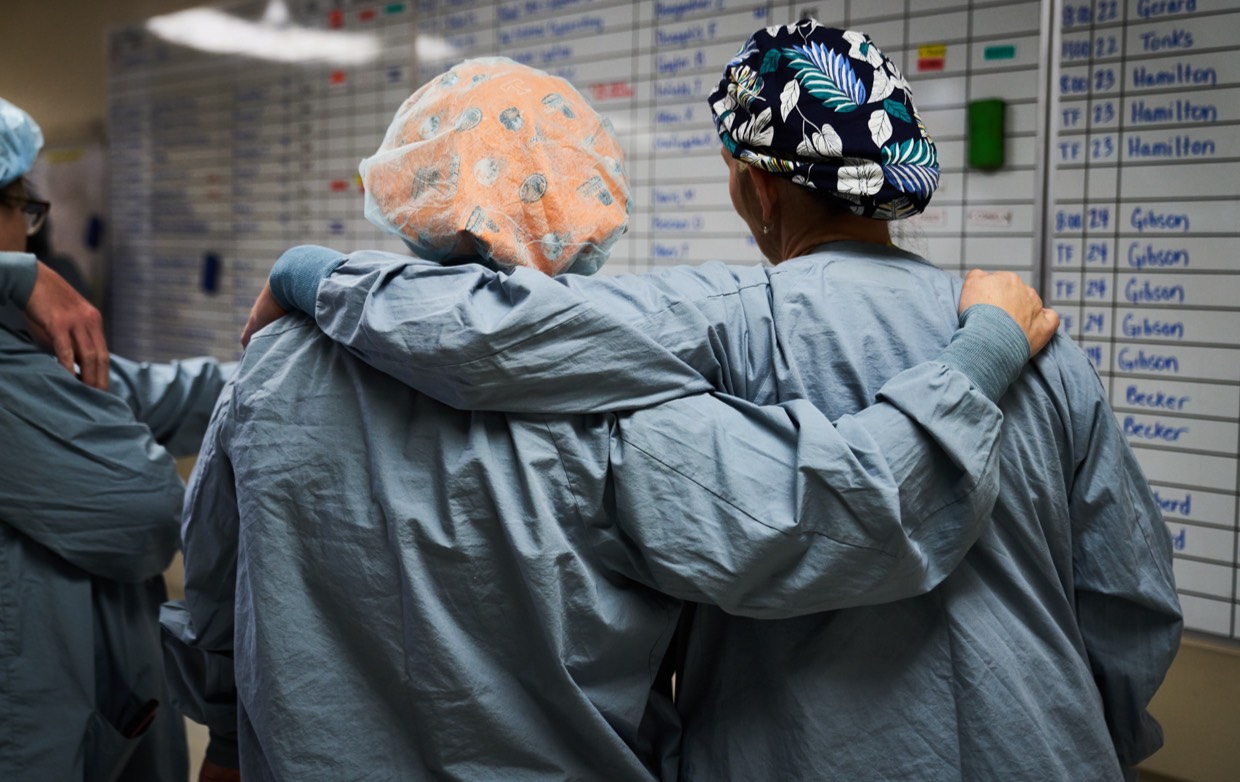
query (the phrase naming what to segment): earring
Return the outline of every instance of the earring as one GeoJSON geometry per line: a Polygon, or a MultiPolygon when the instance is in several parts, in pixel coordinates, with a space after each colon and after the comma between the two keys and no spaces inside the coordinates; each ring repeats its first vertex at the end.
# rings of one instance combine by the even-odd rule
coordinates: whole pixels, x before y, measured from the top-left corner
{"type": "Polygon", "coordinates": [[[770,227],[768,224],[764,224],[762,228],[762,233],[765,235],[769,235],[770,231],[770,227]]]}

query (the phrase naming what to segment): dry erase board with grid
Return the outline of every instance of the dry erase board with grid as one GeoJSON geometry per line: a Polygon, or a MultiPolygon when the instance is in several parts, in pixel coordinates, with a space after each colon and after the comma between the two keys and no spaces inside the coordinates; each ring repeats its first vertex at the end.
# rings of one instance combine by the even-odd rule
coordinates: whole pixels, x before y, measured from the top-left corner
{"type": "Polygon", "coordinates": [[[958,0],[864,0],[754,3],[731,0],[556,0],[377,2],[286,0],[275,19],[267,1],[213,6],[209,10],[260,30],[347,37],[355,46],[313,48],[276,60],[260,38],[248,55],[212,53],[169,41],[149,25],[117,30],[111,34],[109,84],[113,258],[111,315],[117,351],[152,360],[202,353],[235,358],[237,334],[274,258],[289,245],[311,242],[343,249],[404,247],[363,220],[357,162],[375,150],[397,105],[414,87],[465,57],[501,54],[570,79],[618,128],[634,196],[631,228],[604,271],[612,274],[711,259],[753,263],[760,255],[728,200],[725,173],[705,101],[724,64],[753,29],[813,15],[824,23],[866,30],[903,70],[941,153],[942,184],[927,212],[899,228],[899,242],[947,269],[1008,268],[1039,284],[1093,359],[1140,460],[1155,486],[1176,546],[1176,571],[1190,628],[1240,638],[1237,495],[1240,482],[1240,265],[1232,248],[1240,230],[1240,11],[1224,0],[1137,0],[965,2],[958,0]],[[966,105],[988,97],[1006,100],[1005,166],[995,172],[966,166],[966,105]]]}

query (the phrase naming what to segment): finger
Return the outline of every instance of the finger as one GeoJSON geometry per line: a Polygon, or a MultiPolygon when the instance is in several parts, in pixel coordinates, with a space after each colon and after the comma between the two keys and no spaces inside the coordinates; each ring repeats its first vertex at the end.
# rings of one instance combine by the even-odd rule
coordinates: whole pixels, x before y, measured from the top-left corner
{"type": "Polygon", "coordinates": [[[1058,331],[1060,324],[1060,316],[1054,309],[1048,308],[1043,308],[1041,315],[1049,324],[1052,331],[1058,331]]]}
{"type": "Polygon", "coordinates": [[[89,343],[88,352],[86,361],[93,365],[96,382],[88,383],[101,390],[107,391],[109,380],[109,354],[105,338],[100,324],[95,321],[85,330],[89,343]]]}
{"type": "Polygon", "coordinates": [[[97,366],[94,360],[91,341],[88,332],[83,328],[79,327],[70,332],[74,347],[74,354],[82,382],[91,387],[98,388],[98,377],[97,366]]]}
{"type": "Polygon", "coordinates": [[[1054,310],[1044,309],[1036,317],[1031,324],[1029,336],[1031,355],[1039,353],[1051,340],[1055,335],[1059,322],[1059,316],[1054,310]]]}
{"type": "Polygon", "coordinates": [[[108,357],[108,338],[103,336],[103,316],[96,310],[92,312],[91,323],[87,329],[87,333],[91,338],[91,359],[94,363],[95,370],[98,374],[99,382],[95,387],[101,390],[108,390],[108,377],[110,373],[110,365],[108,357]]]}
{"type": "Polygon", "coordinates": [[[74,361],[74,347],[70,336],[61,331],[57,330],[50,333],[53,351],[60,365],[72,374],[75,374],[74,361]]]}

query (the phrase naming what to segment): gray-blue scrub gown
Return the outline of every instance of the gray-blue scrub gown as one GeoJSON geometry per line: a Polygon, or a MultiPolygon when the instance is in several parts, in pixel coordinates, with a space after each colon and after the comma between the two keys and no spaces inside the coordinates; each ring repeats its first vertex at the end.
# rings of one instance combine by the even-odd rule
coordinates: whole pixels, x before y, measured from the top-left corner
{"type": "MultiPolygon", "coordinates": [[[[243,778],[250,780],[650,780],[664,775],[660,764],[673,739],[655,718],[674,713],[664,692],[651,692],[686,600],[715,604],[741,615],[771,619],[916,595],[931,589],[964,555],[994,501],[999,410],[963,373],[942,362],[928,361],[891,380],[868,410],[832,424],[804,400],[764,409],[736,399],[700,394],[634,413],[574,417],[461,412],[448,407],[367,366],[322,335],[311,320],[298,314],[278,321],[252,340],[235,381],[221,397],[188,490],[184,524],[187,601],[166,606],[162,621],[189,702],[210,725],[218,763],[236,734],[243,778]]],[[[1005,387],[1027,359],[1028,343],[1008,318],[1020,348],[1002,361],[1005,387]]]]}
{"type": "MultiPolygon", "coordinates": [[[[1170,541],[1156,503],[1084,354],[1061,334],[1032,362],[1003,400],[1002,487],[989,528],[957,569],[926,596],[772,623],[700,606],[688,626],[680,662],[677,705],[684,722],[681,771],[685,779],[1117,780],[1161,745],[1161,730],[1145,709],[1177,651],[1182,621],[1172,575],[1170,541]]],[[[941,351],[956,328],[960,280],[895,247],[836,242],[772,268],[707,265],[634,276],[550,279],[519,269],[504,275],[473,265],[443,271],[417,260],[353,256],[318,285],[315,316],[325,332],[379,368],[458,407],[537,412],[611,410],[713,388],[762,404],[805,399],[833,419],[868,406],[885,380],[941,351]]]]}
{"type": "MultiPolygon", "coordinates": [[[[178,525],[183,489],[173,458],[196,450],[225,377],[217,361],[204,359],[161,365],[139,364],[113,356],[109,393],[84,386],[37,346],[0,327],[0,615],[0,779],[16,782],[92,780],[166,781],[187,779],[188,766],[183,723],[166,687],[157,616],[166,595],[161,574],[179,547],[178,525]],[[160,703],[148,728],[137,734],[151,700],[160,703]]],[[[23,303],[34,283],[34,257],[7,253],[0,261],[0,303],[23,303]]]]}

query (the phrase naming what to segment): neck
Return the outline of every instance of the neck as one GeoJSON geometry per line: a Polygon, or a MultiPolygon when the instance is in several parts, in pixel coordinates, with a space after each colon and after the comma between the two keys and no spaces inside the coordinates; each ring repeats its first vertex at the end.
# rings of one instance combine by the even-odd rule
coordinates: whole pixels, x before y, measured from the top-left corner
{"type": "Polygon", "coordinates": [[[846,213],[833,215],[825,219],[816,216],[796,219],[784,226],[780,243],[780,258],[775,263],[809,254],[817,247],[828,242],[841,241],[853,241],[886,245],[891,243],[888,222],[846,213]]]}

